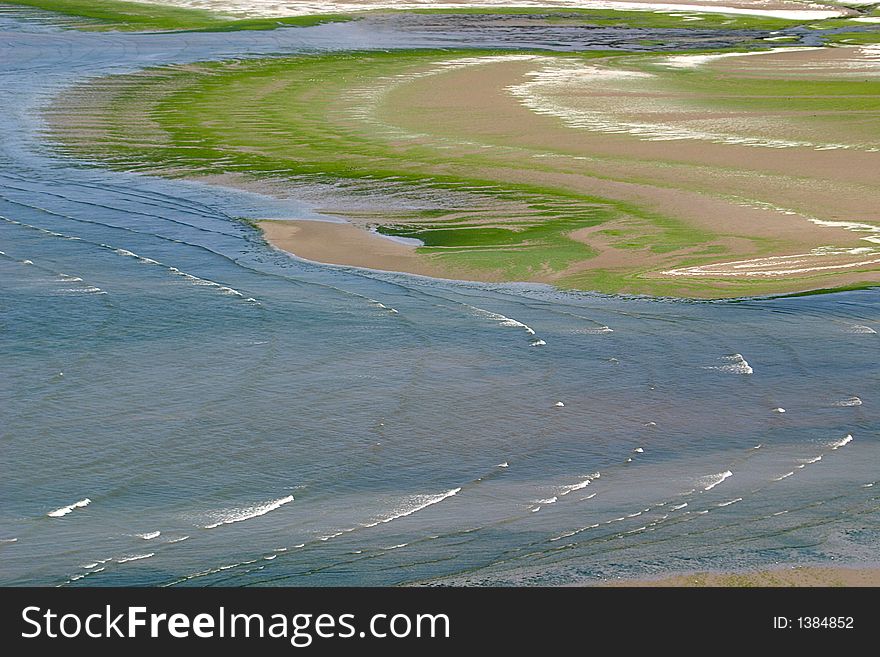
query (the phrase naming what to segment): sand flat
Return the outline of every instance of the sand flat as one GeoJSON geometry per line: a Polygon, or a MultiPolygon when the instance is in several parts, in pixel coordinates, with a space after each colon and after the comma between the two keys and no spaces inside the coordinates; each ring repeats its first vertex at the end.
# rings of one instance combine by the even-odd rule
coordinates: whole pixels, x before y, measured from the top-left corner
{"type": "Polygon", "coordinates": [[[854,12],[846,8],[799,0],[665,0],[661,2],[647,2],[643,0],[518,0],[514,2],[506,0],[273,0],[151,0],[157,4],[161,4],[243,14],[249,16],[281,16],[349,12],[386,9],[404,10],[421,9],[499,8],[505,6],[574,9],[595,9],[698,12],[740,14],[810,20],[849,15],[854,12]]]}
{"type": "MultiPolygon", "coordinates": [[[[644,203],[724,234],[775,238],[806,249],[778,255],[800,260],[800,274],[811,268],[802,261],[816,259],[815,271],[827,271],[829,251],[812,252],[832,244],[857,250],[853,253],[835,252],[834,263],[842,268],[876,265],[877,260],[858,252],[860,246],[872,250],[864,241],[880,234],[875,208],[880,207],[880,190],[873,184],[880,170],[876,137],[863,148],[817,149],[810,144],[786,148],[734,143],[689,137],[662,139],[636,131],[602,131],[587,123],[583,128],[510,102],[510,89],[517,90],[514,80],[536,75],[543,65],[580,67],[588,72],[557,91],[569,102],[579,94],[595,107],[597,94],[604,92],[611,102],[600,99],[594,117],[615,106],[629,114],[634,101],[647,96],[656,103],[662,87],[645,87],[643,78],[625,70],[617,77],[616,61],[585,63],[538,57],[488,63],[482,66],[448,68],[430,77],[421,77],[390,91],[380,115],[400,129],[429,129],[436,137],[465,144],[482,143],[499,150],[499,158],[511,159],[511,169],[518,157],[542,158],[540,172],[529,171],[541,181],[601,195],[644,203]],[[862,230],[853,232],[854,221],[867,221],[862,230]],[[602,84],[613,77],[614,86],[602,84]],[[502,152],[504,147],[521,149],[502,152]]],[[[840,62],[872,62],[858,57],[856,49],[779,53],[726,60],[722,69],[736,74],[767,56],[774,59],[763,70],[774,71],[774,62],[788,72],[794,61],[807,61],[811,66],[840,62]]],[[[785,271],[742,266],[717,275],[765,276],[785,271]]],[[[683,106],[684,121],[693,123],[695,113],[683,106]]],[[[794,123],[798,118],[784,113],[779,122],[794,123]]],[[[738,122],[751,130],[748,112],[738,122]]],[[[696,112],[697,121],[706,117],[705,113],[696,112]]],[[[667,115],[651,118],[662,123],[667,115]]],[[[633,264],[644,256],[635,254],[633,264]]]]}
{"type": "MultiPolygon", "coordinates": [[[[877,121],[878,73],[872,47],[788,50],[729,57],[638,55],[594,57],[518,53],[362,55],[349,62],[317,58],[282,60],[249,76],[247,63],[215,71],[235,81],[227,90],[201,93],[190,130],[203,134],[231,157],[261,158],[258,162],[302,161],[355,172],[346,184],[355,196],[371,199],[372,211],[361,213],[325,203],[331,214],[351,221],[342,227],[291,224],[266,235],[278,247],[315,261],[449,277],[489,280],[527,280],[591,289],[615,276],[614,291],[659,290],[677,296],[731,296],[759,292],[789,292],[876,282],[880,277],[880,187],[880,138],[869,127],[877,121]],[[368,233],[376,226],[391,226],[398,235],[442,237],[417,250],[368,233]],[[443,192],[429,180],[436,175],[454,180],[443,192]],[[403,194],[417,201],[409,211],[392,200],[403,194]],[[862,71],[857,80],[841,80],[834,70],[862,71]],[[360,177],[363,170],[382,173],[360,177]]],[[[63,138],[93,143],[100,134],[89,121],[86,134],[76,132],[76,116],[108,116],[100,107],[123,92],[147,102],[130,110],[142,113],[151,131],[168,123],[152,106],[167,88],[179,97],[202,78],[198,69],[160,76],[123,76],[116,91],[112,79],[96,94],[91,86],[71,95],[75,108],[65,120],[63,138]]],[[[185,148],[172,161],[186,168],[185,148]]]]}
{"type": "Polygon", "coordinates": [[[706,572],[676,575],[654,579],[632,580],[623,580],[603,583],[604,586],[621,587],[873,587],[880,586],[880,568],[837,567],[833,566],[803,566],[737,573],[718,573],[706,572]]]}
{"type": "MultiPolygon", "coordinates": [[[[268,241],[278,248],[307,260],[324,263],[439,277],[453,277],[463,280],[469,280],[466,272],[454,271],[417,254],[416,248],[393,240],[370,231],[364,227],[345,222],[297,220],[265,220],[258,223],[268,241]]],[[[485,275],[479,278],[485,281],[485,275]]]]}

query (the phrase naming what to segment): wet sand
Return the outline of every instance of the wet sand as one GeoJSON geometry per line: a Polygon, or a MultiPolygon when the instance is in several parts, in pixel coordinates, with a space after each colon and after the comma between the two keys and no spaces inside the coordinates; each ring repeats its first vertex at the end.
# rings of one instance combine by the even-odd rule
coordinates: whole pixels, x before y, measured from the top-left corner
{"type": "MultiPolygon", "coordinates": [[[[584,289],[597,289],[593,272],[618,278],[611,291],[644,293],[660,289],[669,296],[717,297],[804,291],[880,283],[880,189],[876,184],[880,163],[880,140],[871,128],[877,115],[874,86],[866,89],[863,103],[848,104],[832,89],[819,99],[828,105],[817,113],[812,84],[880,79],[877,47],[790,50],[748,55],[628,56],[595,59],[525,54],[427,59],[396,73],[347,83],[320,119],[333,135],[362,134],[381,144],[384,150],[357,152],[369,166],[543,189],[575,198],[586,209],[595,197],[642,210],[567,232],[562,237],[589,247],[559,268],[538,265],[505,278],[501,271],[513,248],[496,248],[491,260],[480,250],[482,269],[462,271],[469,262],[449,263],[451,250],[426,252],[369,233],[376,223],[404,226],[425,220],[378,206],[370,223],[332,205],[330,215],[351,219],[351,224],[267,223],[267,239],[279,248],[313,261],[451,278],[545,282],[584,289]],[[791,103],[766,92],[776,81],[801,85],[791,103]]],[[[259,82],[231,122],[207,126],[227,151],[274,158],[310,147],[285,136],[301,134],[295,123],[283,130],[262,124],[264,108],[249,100],[281,93],[298,78],[281,69],[276,76],[259,82]]],[[[58,126],[62,140],[100,141],[106,114],[100,106],[120,93],[111,80],[106,89],[87,86],[58,126]],[[87,122],[99,116],[97,128],[87,122]]],[[[528,208],[479,203],[475,194],[469,221],[476,227],[512,227],[529,219],[528,208]]],[[[151,142],[164,142],[150,111],[139,104],[130,109],[135,123],[140,113],[151,142]]],[[[560,243],[537,245],[549,260],[560,243]]],[[[384,189],[377,183],[370,196],[380,203],[384,189]]],[[[332,157],[344,162],[352,153],[344,148],[332,157]]],[[[170,76],[173,84],[186,84],[186,78],[170,76]]]]}
{"type": "Polygon", "coordinates": [[[387,9],[403,10],[412,9],[458,9],[516,7],[552,8],[563,9],[597,9],[698,12],[742,14],[788,18],[818,19],[855,13],[844,7],[838,7],[801,0],[665,0],[661,3],[642,0],[517,0],[436,0],[432,1],[350,0],[281,0],[269,3],[256,2],[252,0],[152,0],[162,4],[244,14],[251,16],[287,16],[291,15],[348,12],[387,9]]]}
{"type": "MultiPolygon", "coordinates": [[[[278,248],[304,259],[327,264],[351,266],[388,271],[395,271],[444,278],[454,277],[463,280],[478,280],[460,271],[456,272],[432,262],[429,258],[417,255],[415,247],[398,242],[347,222],[340,222],[297,220],[266,220],[258,223],[268,242],[278,248]]],[[[485,280],[485,276],[480,276],[479,280],[485,280]]]]}
{"type": "MultiPolygon", "coordinates": [[[[630,71],[614,62],[561,63],[573,69],[571,81],[549,82],[546,96],[559,95],[570,105],[548,116],[541,106],[519,106],[510,95],[523,88],[516,82],[535,77],[556,66],[554,60],[537,57],[463,68],[426,77],[391,90],[383,106],[376,110],[385,121],[412,132],[429,124],[431,135],[464,142],[514,147],[506,175],[516,178],[515,158],[545,158],[544,170],[519,177],[601,196],[639,203],[684,220],[689,225],[741,239],[730,252],[745,255],[754,248],[745,242],[752,239],[777,240],[776,252],[747,262],[728,258],[732,267],[666,270],[669,276],[780,277],[837,270],[839,281],[878,280],[873,274],[846,272],[858,268],[875,269],[878,262],[876,208],[880,206],[880,193],[873,184],[880,166],[876,143],[824,147],[822,133],[796,124],[805,117],[788,111],[778,112],[772,128],[790,126],[803,140],[782,148],[771,142],[765,148],[760,136],[751,136],[753,123],[769,122],[768,113],[727,115],[689,108],[686,104],[701,101],[654,85],[655,79],[626,79],[630,71]],[[695,123],[704,126],[694,137],[673,138],[690,130],[695,123]],[[723,127],[731,125],[743,134],[732,133],[725,141],[723,127]],[[588,117],[583,127],[577,124],[578,111],[588,117]],[[773,266],[769,256],[782,256],[781,265],[773,266]],[[632,109],[645,101],[645,110],[632,109]]],[[[878,75],[872,51],[860,57],[861,49],[828,49],[765,54],[710,62],[714,70],[735,80],[742,75],[826,78],[830,75],[878,75]]],[[[632,266],[650,266],[661,260],[644,251],[617,254],[632,266]]],[[[855,118],[847,136],[857,139],[864,114],[855,118]]],[[[843,130],[844,117],[835,117],[833,128],[843,130]]],[[[597,258],[587,266],[601,266],[597,258]]]]}
{"type": "Polygon", "coordinates": [[[880,568],[867,568],[806,566],[737,573],[699,573],[683,574],[655,579],[635,580],[626,580],[603,582],[601,586],[624,587],[875,587],[880,586],[880,568]]]}
{"type": "MultiPolygon", "coordinates": [[[[877,190],[868,191],[880,165],[879,153],[851,148],[763,147],[701,139],[652,140],[621,130],[615,135],[564,124],[557,116],[543,116],[522,105],[510,92],[525,80],[558,63],[554,59],[524,56],[450,70],[397,82],[386,90],[382,103],[368,109],[387,126],[414,134],[419,130],[464,150],[474,143],[492,144],[504,176],[523,182],[530,180],[645,205],[685,220],[689,225],[726,235],[717,243],[740,257],[700,266],[662,268],[667,259],[649,250],[616,249],[601,233],[610,226],[579,231],[570,236],[598,250],[598,257],[575,265],[564,274],[599,268],[639,268],[649,277],[785,279],[832,273],[834,286],[879,281],[880,258],[875,212],[880,203],[877,190]],[[756,256],[753,239],[776,240],[777,252],[756,256]],[[534,157],[553,155],[539,173],[533,170],[534,157]],[[529,168],[516,171],[516,158],[531,160],[529,168]],[[812,213],[789,209],[811,207],[812,213]],[[747,184],[749,196],[742,195],[743,184],[747,184]],[[501,147],[516,148],[507,154],[501,147]]],[[[575,106],[582,96],[593,116],[605,111],[610,123],[618,112],[622,126],[628,121],[653,121],[660,129],[682,130],[676,126],[719,121],[717,116],[695,110],[681,110],[681,103],[691,100],[653,86],[643,90],[627,85],[625,76],[610,86],[604,78],[628,74],[598,61],[581,66],[575,83],[562,83],[556,93],[567,94],[566,101],[575,106]],[[633,120],[634,109],[608,110],[636,105],[644,97],[653,105],[633,120]],[[656,111],[664,103],[679,110],[677,116],[656,111]]],[[[763,77],[799,75],[822,79],[830,75],[876,73],[859,49],[798,50],[741,57],[695,60],[725,75],[763,77]]],[[[279,239],[280,228],[274,228],[267,238],[281,248],[318,261],[421,273],[437,269],[409,247],[394,246],[401,252],[391,254],[387,245],[369,257],[362,252],[377,245],[376,237],[349,229],[346,242],[322,247],[314,240],[279,239]]],[[[798,115],[781,115],[780,122],[797,122],[798,115]]],[[[800,291],[816,284],[802,282],[790,289],[800,291]]],[[[698,66],[685,59],[674,61],[675,66],[698,66]]],[[[804,138],[822,139],[822,134],[804,132],[804,138]]],[[[340,229],[311,228],[311,234],[340,229]]]]}

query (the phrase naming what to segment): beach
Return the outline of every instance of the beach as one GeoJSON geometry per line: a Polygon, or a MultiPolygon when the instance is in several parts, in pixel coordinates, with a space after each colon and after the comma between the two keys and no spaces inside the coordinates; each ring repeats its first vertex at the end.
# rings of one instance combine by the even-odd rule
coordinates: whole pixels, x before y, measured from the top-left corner
{"type": "Polygon", "coordinates": [[[404,272],[428,276],[444,276],[451,273],[439,267],[431,267],[430,263],[417,257],[415,246],[404,244],[345,222],[333,222],[282,220],[278,221],[261,221],[259,225],[269,243],[284,251],[292,253],[306,260],[318,262],[380,270],[404,272]]]}
{"type": "Polygon", "coordinates": [[[656,579],[626,580],[604,583],[605,586],[643,587],[875,587],[880,586],[880,569],[815,566],[790,566],[763,571],[735,573],[694,573],[660,577],[656,579]]]}
{"type": "Polygon", "coordinates": [[[284,194],[292,185],[318,197],[323,211],[363,231],[345,230],[345,242],[326,247],[304,235],[343,229],[272,222],[267,240],[304,258],[327,263],[486,281],[534,281],[587,290],[709,298],[809,291],[880,282],[880,227],[874,214],[880,200],[874,181],[880,155],[880,143],[868,126],[879,111],[880,68],[875,45],[836,48],[789,48],[723,55],[595,55],[401,53],[397,56],[360,54],[347,58],[316,58],[161,71],[100,81],[65,94],[49,116],[65,116],[54,134],[72,153],[114,161],[209,181],[218,178],[210,159],[224,160],[224,183],[284,194]],[[185,139],[196,135],[214,150],[207,160],[193,159],[165,115],[173,105],[174,127],[189,113],[185,139]],[[150,143],[119,137],[121,117],[150,131],[150,143]],[[375,231],[422,245],[407,248],[376,237],[375,231]],[[302,84],[308,79],[324,81],[320,92],[302,84]],[[73,116],[91,117],[80,125],[73,116]]]}
{"type": "Polygon", "coordinates": [[[411,1],[367,0],[343,0],[281,1],[263,2],[252,0],[161,0],[158,4],[239,13],[251,16],[282,16],[300,14],[323,14],[335,12],[353,12],[373,10],[441,10],[504,9],[508,6],[562,9],[599,9],[686,12],[702,12],[759,15],[788,18],[813,18],[817,19],[848,15],[852,12],[846,8],[799,0],[668,0],[664,2],[646,2],[642,0],[523,0],[512,4],[506,0],[411,1]]]}
{"type": "Polygon", "coordinates": [[[875,582],[880,520],[878,477],[880,291],[876,283],[877,25],[832,19],[831,27],[754,15],[631,12],[427,13],[393,12],[300,24],[141,7],[136,15],[110,1],[66,4],[67,14],[0,8],[0,278],[3,294],[0,373],[4,462],[0,511],[0,584],[20,587],[535,586],[672,583],[858,585],[875,582]]]}

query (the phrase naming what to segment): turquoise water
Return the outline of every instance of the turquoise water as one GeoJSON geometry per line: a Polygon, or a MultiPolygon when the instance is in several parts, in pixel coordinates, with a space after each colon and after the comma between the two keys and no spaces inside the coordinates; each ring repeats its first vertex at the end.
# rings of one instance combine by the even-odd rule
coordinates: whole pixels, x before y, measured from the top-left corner
{"type": "Polygon", "coordinates": [[[789,563],[875,563],[878,543],[878,413],[880,291],[866,291],[789,299],[715,303],[616,298],[561,292],[539,285],[482,285],[311,264],[269,249],[240,217],[303,217],[314,212],[307,203],[104,170],[56,157],[40,135],[39,108],[66,85],[91,76],[168,62],[349,47],[381,47],[486,42],[478,33],[440,35],[365,23],[259,34],[165,35],[80,34],[9,16],[0,19],[0,338],[0,585],[330,585],[427,583],[550,584],[708,568],[737,568],[789,563]]]}

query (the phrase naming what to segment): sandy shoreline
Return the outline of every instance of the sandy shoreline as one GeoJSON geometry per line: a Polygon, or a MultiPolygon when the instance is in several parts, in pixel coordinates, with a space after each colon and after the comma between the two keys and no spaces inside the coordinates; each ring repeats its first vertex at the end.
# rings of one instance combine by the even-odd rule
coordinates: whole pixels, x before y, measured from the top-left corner
{"type": "Polygon", "coordinates": [[[347,219],[350,223],[258,220],[272,245],[311,261],[466,280],[539,282],[600,292],[710,298],[792,293],[880,283],[880,191],[875,184],[880,158],[880,141],[871,126],[878,112],[880,73],[876,46],[777,50],[756,55],[624,55],[608,57],[510,53],[413,53],[279,59],[262,66],[239,64],[203,71],[197,66],[155,70],[93,82],[66,94],[50,120],[58,140],[91,157],[105,149],[116,163],[128,149],[137,168],[146,148],[161,154],[148,165],[162,175],[182,175],[220,184],[277,186],[284,196],[299,186],[325,189],[321,214],[347,219]],[[215,162],[190,158],[187,145],[177,143],[186,120],[186,139],[212,144],[215,162]],[[393,234],[423,240],[425,249],[398,243],[369,232],[378,226],[393,234]],[[199,108],[186,99],[194,92],[199,108]],[[114,126],[125,116],[125,130],[114,126]],[[131,124],[141,128],[130,138],[131,124]]]}
{"type": "Polygon", "coordinates": [[[500,0],[286,0],[269,1],[251,0],[151,0],[157,4],[235,13],[250,16],[266,17],[378,10],[399,10],[501,8],[506,7],[572,9],[630,10],[667,12],[671,11],[721,13],[812,20],[854,14],[849,8],[810,2],[806,0],[665,0],[661,2],[638,0],[500,0]]]}
{"type": "MultiPolygon", "coordinates": [[[[469,142],[499,143],[524,149],[515,157],[528,156],[550,146],[557,148],[554,167],[533,175],[538,179],[607,197],[637,200],[686,220],[688,224],[733,235],[786,241],[788,251],[758,254],[747,244],[729,237],[718,242],[744,258],[727,258],[707,265],[662,269],[663,258],[646,251],[622,251],[593,227],[571,232],[569,236],[598,250],[598,255],[567,270],[631,267],[655,270],[641,275],[651,278],[779,280],[832,273],[834,286],[880,281],[877,271],[880,255],[873,235],[880,230],[872,221],[875,204],[871,194],[841,193],[851,185],[865,185],[877,162],[877,153],[846,149],[817,150],[811,147],[757,148],[696,138],[672,141],[620,138],[618,128],[606,136],[602,130],[575,131],[538,116],[504,97],[509,84],[540,71],[543,59],[525,57],[433,74],[390,90],[377,114],[384,125],[414,132],[425,127],[426,117],[435,132],[445,138],[465,134],[469,142]],[[845,216],[868,222],[861,231],[848,229],[842,222],[818,220],[804,213],[784,209],[804,198],[824,217],[845,216]],[[773,207],[731,203],[721,194],[737,192],[747,178],[753,191],[777,200],[773,207]],[[594,166],[575,154],[600,156],[603,176],[589,173],[594,166]],[[419,106],[418,121],[408,121],[401,108],[419,106]],[[639,181],[614,175],[619,166],[639,181]],[[429,99],[439,87],[443,92],[428,110],[429,99]],[[465,112],[470,116],[466,128],[457,119],[465,112]],[[528,126],[529,130],[517,136],[517,126],[528,126]],[[671,153],[677,160],[672,167],[667,159],[671,153]],[[794,174],[810,182],[792,180],[794,174]],[[397,115],[383,114],[393,107],[397,115]]],[[[398,245],[354,227],[345,228],[343,241],[339,225],[309,226],[307,240],[301,224],[286,227],[275,224],[267,235],[269,242],[310,260],[437,276],[439,259],[421,256],[415,248],[398,245]]],[[[793,70],[809,72],[829,66],[845,75],[852,55],[848,50],[794,50],[749,57],[720,58],[714,69],[731,75],[787,75],[793,70]]],[[[639,102],[626,86],[602,86],[604,74],[623,76],[600,65],[573,68],[576,75],[589,75],[597,81],[591,85],[545,85],[555,94],[564,93],[571,104],[599,88],[607,97],[632,104],[639,102]]],[[[653,121],[662,116],[669,131],[712,120],[712,115],[690,112],[682,122],[677,115],[659,115],[660,97],[655,90],[651,108],[643,116],[653,121]]],[[[780,291],[801,291],[830,287],[825,280],[777,286],[780,291]]],[[[588,95],[590,121],[607,110],[588,95]]],[[[681,112],[679,101],[670,95],[669,105],[681,112]]],[[[630,125],[634,119],[624,115],[621,125],[630,125]]],[[[679,57],[683,65],[690,66],[689,57],[679,57]]],[[[481,279],[494,280],[486,272],[481,279]]],[[[609,113],[607,121],[619,120],[609,113]]]]}
{"type": "Polygon", "coordinates": [[[603,582],[597,586],[623,587],[875,587],[880,586],[880,568],[869,567],[801,566],[791,566],[765,570],[737,572],[702,572],[667,576],[638,580],[617,580],[603,582]]]}
{"type": "Polygon", "coordinates": [[[415,247],[400,243],[348,222],[338,222],[303,220],[264,220],[257,223],[270,245],[304,259],[325,264],[349,266],[446,278],[453,277],[463,280],[485,280],[486,276],[468,277],[466,272],[454,272],[418,255],[415,247]]]}
{"type": "MultiPolygon", "coordinates": [[[[500,282],[505,280],[502,274],[494,275],[486,270],[474,271],[448,266],[430,256],[419,254],[417,247],[399,243],[361,226],[352,223],[309,220],[263,220],[256,223],[268,243],[278,249],[305,260],[328,265],[349,266],[381,271],[405,273],[440,278],[469,281],[500,282]]],[[[837,284],[843,286],[862,283],[873,278],[870,274],[855,274],[836,278],[837,284]]],[[[796,285],[786,290],[780,285],[780,290],[794,293],[805,291],[796,285]]],[[[534,276],[532,281],[552,283],[552,277],[548,276],[545,282],[534,276]]]]}

